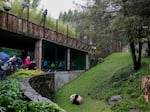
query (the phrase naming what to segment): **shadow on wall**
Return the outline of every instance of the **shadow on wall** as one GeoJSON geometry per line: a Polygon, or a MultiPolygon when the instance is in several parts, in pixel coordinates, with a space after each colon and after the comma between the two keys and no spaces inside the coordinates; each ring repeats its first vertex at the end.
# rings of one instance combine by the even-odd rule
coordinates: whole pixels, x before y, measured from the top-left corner
{"type": "Polygon", "coordinates": [[[50,73],[47,73],[33,77],[29,80],[29,82],[31,86],[35,91],[36,89],[36,93],[37,92],[42,95],[42,96],[52,100],[53,102],[55,98],[55,90],[54,77],[54,73],[48,72],[50,73]]]}

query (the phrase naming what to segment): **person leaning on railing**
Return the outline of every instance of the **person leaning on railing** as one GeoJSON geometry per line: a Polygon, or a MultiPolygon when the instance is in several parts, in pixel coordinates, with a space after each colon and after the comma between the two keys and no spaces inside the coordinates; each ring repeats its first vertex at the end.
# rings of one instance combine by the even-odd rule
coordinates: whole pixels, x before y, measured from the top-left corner
{"type": "Polygon", "coordinates": [[[46,19],[47,13],[48,15],[48,10],[46,8],[42,13],[42,17],[40,22],[40,26],[41,25],[45,26],[46,19]]]}

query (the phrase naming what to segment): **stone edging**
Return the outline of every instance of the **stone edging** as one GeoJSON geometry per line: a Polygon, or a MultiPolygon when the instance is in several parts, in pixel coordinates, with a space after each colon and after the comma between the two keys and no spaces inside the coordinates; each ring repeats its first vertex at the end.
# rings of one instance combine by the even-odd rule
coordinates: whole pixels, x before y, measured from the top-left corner
{"type": "Polygon", "coordinates": [[[64,112],[66,111],[62,109],[55,103],[51,101],[51,100],[47,98],[42,96],[31,87],[29,83],[30,78],[25,78],[21,80],[20,85],[21,89],[23,92],[25,96],[26,96],[34,102],[40,101],[43,102],[48,102],[54,105],[59,108],[60,108],[61,111],[64,112]]]}

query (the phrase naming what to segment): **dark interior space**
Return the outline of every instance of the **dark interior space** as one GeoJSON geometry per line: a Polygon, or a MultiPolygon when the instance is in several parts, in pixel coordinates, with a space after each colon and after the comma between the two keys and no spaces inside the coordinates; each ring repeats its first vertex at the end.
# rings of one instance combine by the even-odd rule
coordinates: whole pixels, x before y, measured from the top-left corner
{"type": "Polygon", "coordinates": [[[47,60],[50,66],[51,66],[51,65],[54,61],[55,65],[55,69],[58,70],[66,70],[66,61],[67,63],[66,58],[67,48],[63,46],[59,45],[49,42],[44,41],[43,44],[44,49],[43,54],[43,60],[47,60]]]}
{"type": "Polygon", "coordinates": [[[0,30],[0,35],[1,33],[0,38],[0,47],[12,48],[13,49],[23,50],[34,51],[35,45],[35,43],[36,39],[30,37],[30,39],[28,36],[22,35],[7,31],[3,30],[0,30]]]}

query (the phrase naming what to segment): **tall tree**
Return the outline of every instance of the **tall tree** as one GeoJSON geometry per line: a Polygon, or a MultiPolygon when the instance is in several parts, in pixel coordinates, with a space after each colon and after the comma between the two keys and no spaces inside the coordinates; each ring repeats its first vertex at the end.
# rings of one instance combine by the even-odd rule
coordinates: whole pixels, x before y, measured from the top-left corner
{"type": "Polygon", "coordinates": [[[79,16],[80,21],[78,26],[77,27],[77,28],[80,33],[80,39],[85,40],[84,38],[86,35],[86,41],[88,40],[89,43],[97,47],[96,52],[95,52],[98,58],[100,56],[105,56],[112,52],[112,50],[110,44],[111,44],[110,37],[111,32],[110,29],[110,22],[113,16],[109,13],[106,13],[106,8],[110,6],[108,6],[108,1],[106,0],[90,0],[92,1],[87,1],[86,6],[80,6],[82,7],[82,11],[80,17],[79,16]]]}
{"type": "Polygon", "coordinates": [[[141,61],[142,43],[142,39],[147,37],[149,35],[148,33],[148,29],[144,27],[146,26],[147,28],[149,25],[149,23],[147,27],[147,21],[148,17],[147,17],[149,13],[149,8],[150,1],[148,0],[142,1],[144,0],[131,0],[133,1],[127,0],[116,0],[115,3],[115,4],[119,3],[118,4],[120,7],[120,12],[117,17],[118,18],[114,20],[115,22],[116,23],[111,26],[115,26],[117,30],[121,30],[123,32],[119,32],[125,35],[123,36],[128,38],[127,39],[129,43],[131,50],[132,57],[134,65],[134,69],[137,70],[139,70],[141,66],[141,61]]]}

